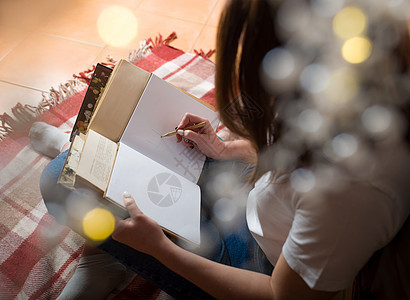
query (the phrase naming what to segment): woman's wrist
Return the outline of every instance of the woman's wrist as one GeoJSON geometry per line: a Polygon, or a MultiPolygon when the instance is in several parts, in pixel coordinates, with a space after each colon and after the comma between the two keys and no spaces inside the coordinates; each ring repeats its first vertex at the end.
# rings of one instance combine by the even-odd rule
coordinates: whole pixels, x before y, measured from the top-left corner
{"type": "Polygon", "coordinates": [[[218,141],[215,148],[215,157],[213,157],[214,159],[219,160],[227,160],[227,155],[229,155],[229,153],[227,153],[227,142],[225,142],[221,140],[218,139],[218,141]]]}
{"type": "Polygon", "coordinates": [[[255,162],[257,157],[256,152],[251,145],[249,141],[240,139],[242,140],[226,141],[227,142],[220,141],[224,145],[220,148],[223,150],[219,152],[219,160],[234,160],[243,161],[249,163],[255,162]]]}
{"type": "Polygon", "coordinates": [[[170,239],[166,236],[164,235],[158,243],[154,251],[148,254],[152,256],[156,259],[161,262],[164,262],[170,254],[171,250],[174,247],[179,247],[170,239]]]}

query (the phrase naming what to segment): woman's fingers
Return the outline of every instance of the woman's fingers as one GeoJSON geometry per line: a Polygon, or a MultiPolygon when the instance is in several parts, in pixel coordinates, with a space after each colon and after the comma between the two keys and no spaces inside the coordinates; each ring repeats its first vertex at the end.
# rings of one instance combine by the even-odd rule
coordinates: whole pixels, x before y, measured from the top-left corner
{"type": "Polygon", "coordinates": [[[124,192],[123,195],[123,199],[125,206],[127,209],[129,213],[130,217],[134,219],[137,215],[142,214],[142,212],[138,207],[135,202],[134,198],[127,192],[124,192]]]}
{"type": "Polygon", "coordinates": [[[177,131],[178,129],[177,139],[177,143],[183,142],[183,144],[187,147],[193,148],[195,146],[193,142],[186,137],[184,139],[184,132],[186,132],[185,128],[192,125],[205,121],[207,123],[204,127],[200,127],[194,131],[201,133],[205,132],[210,129],[206,127],[210,127],[213,131],[212,127],[207,119],[198,116],[190,113],[186,113],[180,123],[176,128],[177,131]]]}
{"type": "Polygon", "coordinates": [[[194,147],[198,149],[205,155],[212,158],[217,159],[220,157],[225,148],[225,143],[219,139],[209,120],[203,118],[189,113],[186,113],[180,123],[176,130],[178,131],[177,138],[177,143],[183,142],[185,147],[194,148],[194,147]],[[191,130],[183,130],[187,127],[202,122],[205,121],[207,125],[191,130]]]}
{"type": "Polygon", "coordinates": [[[207,121],[206,119],[196,115],[190,113],[186,113],[182,119],[180,123],[177,128],[178,129],[182,129],[190,125],[192,125],[203,121],[207,121]]]}

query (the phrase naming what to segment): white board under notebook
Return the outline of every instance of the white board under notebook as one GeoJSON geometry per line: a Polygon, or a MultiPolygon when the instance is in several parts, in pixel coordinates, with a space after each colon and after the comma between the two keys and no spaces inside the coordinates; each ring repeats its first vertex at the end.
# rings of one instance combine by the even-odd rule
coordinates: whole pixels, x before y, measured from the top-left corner
{"type": "Polygon", "coordinates": [[[134,198],[142,212],[156,221],[164,228],[196,244],[200,244],[200,188],[194,183],[181,176],[135,150],[120,142],[116,159],[109,184],[105,196],[123,206],[122,193],[127,190],[134,198]]]}

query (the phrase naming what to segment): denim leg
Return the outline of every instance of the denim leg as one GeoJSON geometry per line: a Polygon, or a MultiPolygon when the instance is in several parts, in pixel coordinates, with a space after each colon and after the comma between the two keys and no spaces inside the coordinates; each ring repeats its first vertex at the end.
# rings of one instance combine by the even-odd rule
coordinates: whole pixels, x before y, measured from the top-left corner
{"type": "Polygon", "coordinates": [[[208,221],[214,224],[223,240],[223,244],[228,254],[231,266],[266,274],[271,275],[273,267],[253,237],[248,228],[246,221],[245,206],[240,207],[235,218],[230,223],[234,225],[231,225],[221,222],[220,223],[214,215],[214,208],[219,196],[207,187],[207,183],[212,181],[222,172],[235,178],[236,189],[243,189],[242,193],[237,193],[235,197],[241,197],[245,199],[231,199],[230,201],[246,202],[249,190],[245,188],[249,174],[254,167],[244,163],[238,162],[226,161],[222,162],[207,158],[204,168],[198,183],[201,187],[202,207],[202,213],[208,221]]]}
{"type": "Polygon", "coordinates": [[[63,225],[68,226],[83,236],[81,225],[77,219],[70,214],[67,213],[66,207],[71,191],[56,183],[57,182],[66,158],[68,150],[59,155],[48,164],[41,175],[40,182],[40,189],[44,202],[49,213],[54,216],[57,222],[63,225]]]}

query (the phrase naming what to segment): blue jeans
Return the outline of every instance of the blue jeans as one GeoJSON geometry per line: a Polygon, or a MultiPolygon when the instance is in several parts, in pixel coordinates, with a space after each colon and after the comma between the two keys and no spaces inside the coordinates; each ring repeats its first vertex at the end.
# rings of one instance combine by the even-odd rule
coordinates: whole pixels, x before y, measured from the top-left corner
{"type": "MultiPolygon", "coordinates": [[[[196,249],[190,249],[194,252],[211,260],[224,264],[267,274],[271,274],[273,268],[251,235],[247,227],[244,212],[239,218],[234,227],[227,230],[213,220],[213,208],[215,200],[207,188],[202,188],[211,177],[215,178],[214,171],[220,167],[235,169],[238,164],[233,162],[221,162],[207,159],[202,174],[197,184],[201,186],[201,199],[202,203],[201,212],[202,217],[201,224],[201,240],[208,241],[196,249]]],[[[123,264],[147,280],[177,299],[204,299],[211,298],[208,294],[184,278],[169,269],[149,255],[141,253],[110,238],[97,246],[102,250],[110,254],[123,264]]],[[[68,151],[62,153],[48,164],[44,170],[40,180],[40,188],[44,201],[49,213],[53,215],[58,222],[71,228],[85,237],[81,223],[81,217],[71,215],[65,212],[67,205],[74,200],[73,192],[56,183],[63,166],[68,151]]],[[[115,205],[110,206],[109,201],[101,200],[98,205],[103,205],[117,215],[126,218],[127,214],[120,210],[115,205]]]]}

